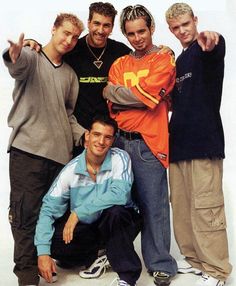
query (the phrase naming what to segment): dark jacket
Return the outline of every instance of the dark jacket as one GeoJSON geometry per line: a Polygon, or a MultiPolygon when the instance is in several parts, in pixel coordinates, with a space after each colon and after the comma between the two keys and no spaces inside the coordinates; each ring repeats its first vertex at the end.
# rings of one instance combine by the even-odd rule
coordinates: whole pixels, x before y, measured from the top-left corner
{"type": "Polygon", "coordinates": [[[220,113],[220,110],[224,72],[225,43],[224,39],[221,35],[219,43],[211,52],[203,52],[196,40],[189,46],[187,50],[183,51],[176,61],[177,71],[176,85],[172,94],[173,104],[173,112],[171,117],[169,129],[170,131],[170,161],[173,162],[185,160],[210,158],[224,158],[224,136],[220,113]]]}

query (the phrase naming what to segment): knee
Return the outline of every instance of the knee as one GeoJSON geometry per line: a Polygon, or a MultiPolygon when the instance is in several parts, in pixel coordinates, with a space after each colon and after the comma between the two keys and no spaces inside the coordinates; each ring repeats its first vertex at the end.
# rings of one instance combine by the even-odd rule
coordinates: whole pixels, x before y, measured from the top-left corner
{"type": "Polygon", "coordinates": [[[129,224],[131,221],[131,217],[129,211],[124,206],[120,206],[116,205],[116,206],[111,207],[105,210],[104,209],[103,215],[103,219],[110,221],[112,224],[121,222],[129,224]]]}
{"type": "Polygon", "coordinates": [[[124,208],[125,210],[124,206],[115,205],[117,206],[113,206],[105,210],[104,211],[104,215],[108,216],[110,218],[118,218],[122,217],[122,216],[124,212],[124,208]]]}

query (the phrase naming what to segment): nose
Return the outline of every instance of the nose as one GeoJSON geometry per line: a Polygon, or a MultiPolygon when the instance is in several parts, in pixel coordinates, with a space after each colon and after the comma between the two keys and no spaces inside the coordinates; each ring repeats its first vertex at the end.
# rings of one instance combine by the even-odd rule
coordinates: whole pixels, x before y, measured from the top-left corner
{"type": "Polygon", "coordinates": [[[104,29],[103,30],[103,26],[101,24],[98,28],[98,33],[102,34],[104,29]]]}
{"type": "Polygon", "coordinates": [[[72,40],[72,36],[68,36],[66,40],[67,44],[71,44],[72,40]]]}
{"type": "Polygon", "coordinates": [[[139,41],[140,37],[140,35],[138,33],[134,35],[134,37],[135,41],[139,41]]]}
{"type": "Polygon", "coordinates": [[[105,140],[104,136],[100,136],[99,138],[99,142],[102,146],[105,142],[105,140]]]}
{"type": "Polygon", "coordinates": [[[185,31],[184,27],[180,26],[179,29],[179,31],[182,35],[185,31]]]}

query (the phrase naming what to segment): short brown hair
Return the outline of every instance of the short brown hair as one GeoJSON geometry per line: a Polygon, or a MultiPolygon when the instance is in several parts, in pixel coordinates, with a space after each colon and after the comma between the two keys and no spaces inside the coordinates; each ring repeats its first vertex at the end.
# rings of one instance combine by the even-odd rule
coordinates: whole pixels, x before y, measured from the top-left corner
{"type": "Polygon", "coordinates": [[[64,21],[66,21],[70,22],[75,26],[82,32],[84,29],[84,25],[82,21],[75,15],[70,13],[60,13],[56,18],[54,22],[54,25],[56,28],[62,25],[64,21]]]}
{"type": "Polygon", "coordinates": [[[116,121],[108,115],[101,114],[97,114],[97,115],[93,117],[92,121],[89,128],[88,129],[90,132],[92,128],[95,123],[101,123],[103,125],[107,125],[112,127],[113,129],[113,135],[115,136],[116,132],[117,134],[118,129],[118,125],[116,121]]]}

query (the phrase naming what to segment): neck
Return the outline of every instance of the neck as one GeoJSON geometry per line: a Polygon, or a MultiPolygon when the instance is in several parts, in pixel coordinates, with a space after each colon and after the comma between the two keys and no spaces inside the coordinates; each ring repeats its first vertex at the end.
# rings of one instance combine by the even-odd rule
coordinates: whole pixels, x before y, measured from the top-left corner
{"type": "Polygon", "coordinates": [[[57,65],[61,64],[62,60],[62,55],[56,52],[50,44],[51,43],[47,44],[47,45],[43,47],[43,51],[52,63],[56,64],[57,65]]]}
{"type": "Polygon", "coordinates": [[[104,160],[104,158],[97,157],[92,154],[87,150],[86,155],[86,160],[87,168],[88,172],[93,174],[95,177],[97,173],[98,173],[101,166],[104,160]]]}
{"type": "Polygon", "coordinates": [[[156,46],[155,45],[151,45],[150,48],[149,48],[144,51],[139,51],[135,50],[134,55],[136,58],[141,58],[150,53],[155,49],[156,49],[156,46]]]}
{"type": "Polygon", "coordinates": [[[91,39],[90,35],[88,34],[86,37],[86,41],[88,45],[94,48],[98,48],[99,49],[100,48],[101,49],[105,47],[106,46],[106,42],[105,41],[104,45],[100,46],[97,46],[91,39]]]}

